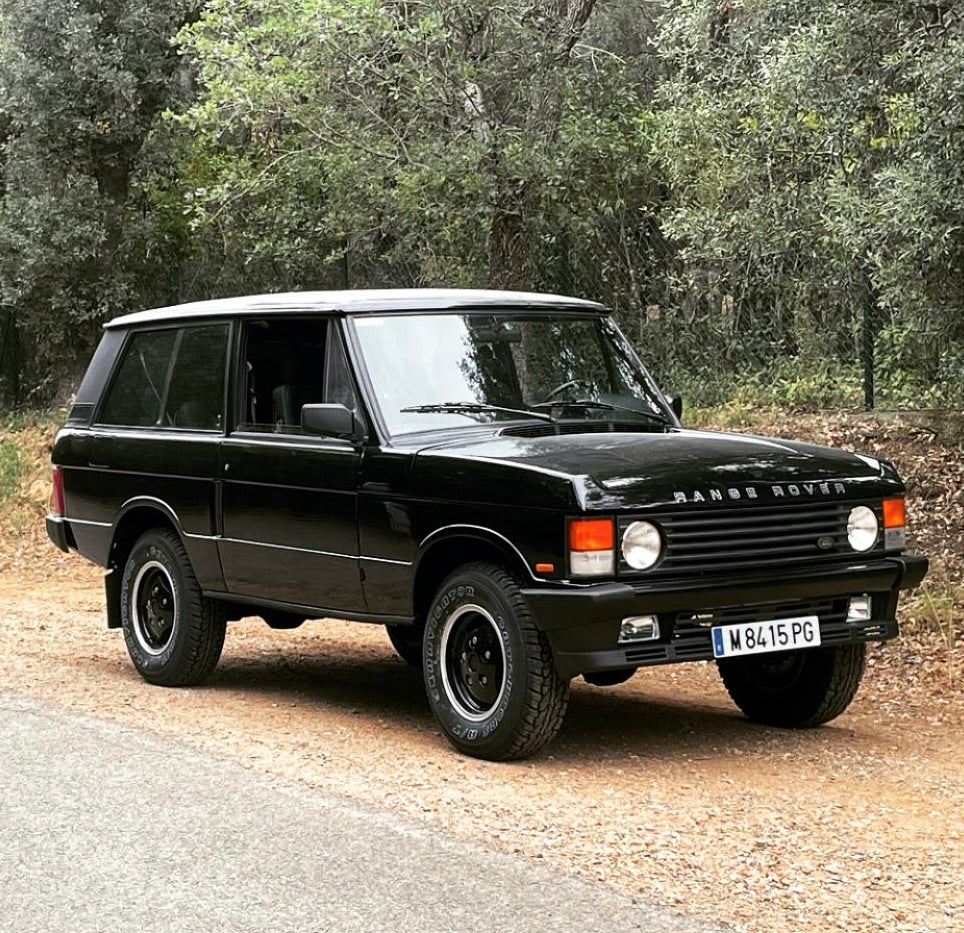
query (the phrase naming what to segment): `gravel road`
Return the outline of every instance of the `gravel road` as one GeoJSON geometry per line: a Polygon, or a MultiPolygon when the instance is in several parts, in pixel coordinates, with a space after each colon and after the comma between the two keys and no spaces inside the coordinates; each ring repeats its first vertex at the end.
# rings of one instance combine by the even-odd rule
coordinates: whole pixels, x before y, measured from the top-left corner
{"type": "MultiPolygon", "coordinates": [[[[844,716],[822,729],[794,733],[751,726],[732,708],[710,664],[643,671],[625,685],[604,689],[576,683],[564,731],[543,756],[517,764],[495,764],[459,757],[443,742],[426,707],[419,675],[395,658],[380,628],[316,622],[293,632],[273,632],[254,619],[230,626],[222,664],[205,688],[168,690],[143,684],[128,663],[120,634],[104,628],[102,588],[97,570],[67,557],[34,573],[5,573],[0,586],[0,687],[190,750],[212,763],[258,779],[269,797],[277,781],[300,800],[319,800],[317,819],[328,818],[327,799],[349,800],[360,812],[391,813],[429,838],[504,856],[597,885],[621,897],[751,933],[776,930],[949,931],[964,928],[964,735],[957,648],[945,655],[904,650],[899,664],[887,648],[875,649],[859,698],[844,716]]],[[[240,878],[254,877],[250,863],[240,878]]]]}

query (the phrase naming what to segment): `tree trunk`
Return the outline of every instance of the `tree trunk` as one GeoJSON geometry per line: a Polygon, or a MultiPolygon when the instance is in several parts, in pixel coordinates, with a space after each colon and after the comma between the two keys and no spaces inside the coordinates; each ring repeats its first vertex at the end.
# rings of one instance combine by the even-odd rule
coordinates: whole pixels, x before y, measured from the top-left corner
{"type": "MultiPolygon", "coordinates": [[[[535,151],[549,152],[558,139],[567,73],[573,51],[598,0],[544,0],[533,5],[521,17],[539,34],[527,93],[519,95],[524,111],[515,115],[525,143],[535,151]]],[[[541,225],[543,177],[513,177],[498,171],[501,160],[497,159],[495,176],[497,189],[494,201],[488,248],[490,285],[501,287],[532,288],[537,278],[541,225]]]]}
{"type": "Polygon", "coordinates": [[[1,308],[0,313],[0,403],[9,408],[17,408],[22,400],[22,360],[20,334],[13,308],[1,308]]]}

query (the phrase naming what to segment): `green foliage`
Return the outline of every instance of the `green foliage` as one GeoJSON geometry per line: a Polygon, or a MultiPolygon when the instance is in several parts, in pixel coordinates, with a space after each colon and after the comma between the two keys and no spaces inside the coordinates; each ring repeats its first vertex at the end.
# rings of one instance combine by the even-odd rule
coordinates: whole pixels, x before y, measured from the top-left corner
{"type": "Polygon", "coordinates": [[[777,360],[766,372],[757,374],[743,382],[738,391],[739,396],[757,399],[764,404],[789,406],[793,408],[813,410],[826,409],[858,409],[862,403],[860,366],[855,362],[848,365],[833,359],[809,359],[797,356],[777,360]]]}
{"type": "Polygon", "coordinates": [[[18,446],[13,441],[3,438],[0,442],[0,499],[14,494],[19,488],[22,470],[22,466],[18,446]]]}
{"type": "Polygon", "coordinates": [[[325,284],[343,274],[342,257],[351,254],[351,284],[444,283],[535,287],[556,253],[558,233],[570,218],[589,224],[608,208],[636,200],[643,163],[636,141],[636,114],[641,106],[620,60],[577,45],[595,0],[571,0],[550,14],[543,5],[443,0],[418,5],[308,0],[222,2],[211,2],[201,20],[180,34],[184,48],[198,63],[203,95],[180,122],[194,142],[187,159],[204,171],[191,195],[191,216],[197,230],[216,229],[228,252],[242,253],[256,264],[270,260],[283,264],[286,285],[325,284]]]}
{"type": "Polygon", "coordinates": [[[126,309],[150,293],[139,231],[150,226],[134,180],[144,139],[157,116],[173,97],[176,63],[169,37],[191,14],[194,4],[185,0],[122,2],[114,0],[50,0],[39,6],[20,0],[6,0],[0,13],[0,128],[3,143],[0,182],[0,303],[7,314],[2,340],[17,347],[0,355],[0,395],[19,405],[25,401],[18,388],[26,382],[35,395],[50,395],[65,374],[71,377],[78,357],[85,358],[104,319],[126,309]]]}
{"type": "Polygon", "coordinates": [[[558,2],[318,0],[49,0],[40,6],[9,0],[0,8],[0,402],[17,405],[54,396],[77,375],[105,318],[132,308],[233,293],[346,286],[438,284],[508,286],[579,294],[609,303],[663,384],[699,404],[731,398],[818,407],[862,404],[863,320],[868,306],[879,403],[892,406],[960,405],[964,399],[964,141],[959,106],[964,97],[964,21],[950,4],[767,0],[564,0],[558,2]]]}
{"type": "MultiPolygon", "coordinates": [[[[801,359],[810,371],[821,358],[845,360],[851,355],[870,277],[876,330],[882,335],[886,393],[898,400],[920,395],[922,382],[942,383],[935,395],[959,394],[964,326],[961,268],[964,239],[959,221],[964,205],[964,141],[954,114],[964,91],[960,62],[964,44],[964,24],[946,5],[815,2],[807,4],[768,0],[720,5],[706,0],[667,3],[658,45],[673,73],[659,88],[658,124],[662,158],[671,193],[663,224],[681,244],[680,290],[689,293],[702,278],[721,301],[731,295],[741,334],[760,352],[761,336],[796,369],[801,359]],[[892,335],[911,332],[926,337],[931,347],[956,347],[957,361],[947,370],[953,352],[930,360],[920,353],[894,360],[892,335]]],[[[817,395],[833,397],[829,377],[817,395]]],[[[788,380],[786,390],[799,395],[802,386],[788,380]]],[[[817,389],[812,372],[803,382],[817,389]]]]}

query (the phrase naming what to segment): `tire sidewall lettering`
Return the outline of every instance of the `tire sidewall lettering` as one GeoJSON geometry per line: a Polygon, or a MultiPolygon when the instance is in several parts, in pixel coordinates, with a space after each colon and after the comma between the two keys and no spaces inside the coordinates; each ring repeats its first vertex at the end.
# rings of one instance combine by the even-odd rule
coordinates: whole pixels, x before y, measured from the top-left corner
{"type": "Polygon", "coordinates": [[[125,566],[121,589],[122,632],[129,652],[136,661],[137,666],[147,670],[155,669],[160,670],[169,662],[178,649],[178,639],[174,639],[161,654],[151,655],[143,651],[133,630],[133,602],[137,595],[133,591],[133,583],[138,568],[149,561],[155,561],[163,566],[170,579],[175,598],[176,613],[182,612],[184,594],[177,565],[167,550],[156,543],[151,542],[141,547],[135,547],[125,566]]]}
{"type": "Polygon", "coordinates": [[[423,667],[427,691],[443,726],[450,735],[465,743],[474,743],[490,738],[511,716],[511,707],[520,705],[514,693],[514,676],[517,654],[512,632],[500,599],[486,588],[467,583],[460,583],[450,587],[435,599],[426,630],[424,663],[423,667]],[[489,610],[499,635],[505,660],[505,688],[498,706],[483,721],[470,721],[462,717],[449,701],[442,687],[441,665],[445,662],[438,654],[438,640],[446,618],[461,605],[471,601],[489,610]]]}

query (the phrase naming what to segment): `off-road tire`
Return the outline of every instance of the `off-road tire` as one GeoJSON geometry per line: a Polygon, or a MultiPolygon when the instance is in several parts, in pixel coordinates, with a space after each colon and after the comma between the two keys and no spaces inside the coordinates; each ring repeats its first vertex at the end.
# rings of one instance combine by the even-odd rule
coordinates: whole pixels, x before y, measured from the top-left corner
{"type": "Polygon", "coordinates": [[[421,669],[422,665],[422,646],[424,627],[419,625],[410,626],[396,625],[385,625],[386,633],[394,649],[402,660],[413,667],[421,669]]]}
{"type": "Polygon", "coordinates": [[[818,726],[837,717],[849,706],[859,687],[865,667],[866,646],[861,643],[721,660],[717,664],[724,684],[734,702],[749,719],[759,723],[787,728],[806,728],[818,726]]]}
{"type": "Polygon", "coordinates": [[[440,586],[429,609],[423,645],[424,678],[430,706],[445,735],[457,749],[470,756],[492,760],[512,760],[532,755],[553,739],[561,727],[568,703],[569,682],[557,674],[547,636],[537,629],[515,577],[499,566],[480,562],[465,565],[450,575],[440,586]]]}
{"type": "Polygon", "coordinates": [[[131,660],[142,677],[150,683],[167,686],[184,686],[195,685],[205,680],[215,668],[222,650],[226,626],[226,614],[222,605],[203,596],[186,551],[179,536],[169,528],[157,528],[144,533],[135,544],[125,564],[121,581],[120,606],[123,635],[131,660]]]}

